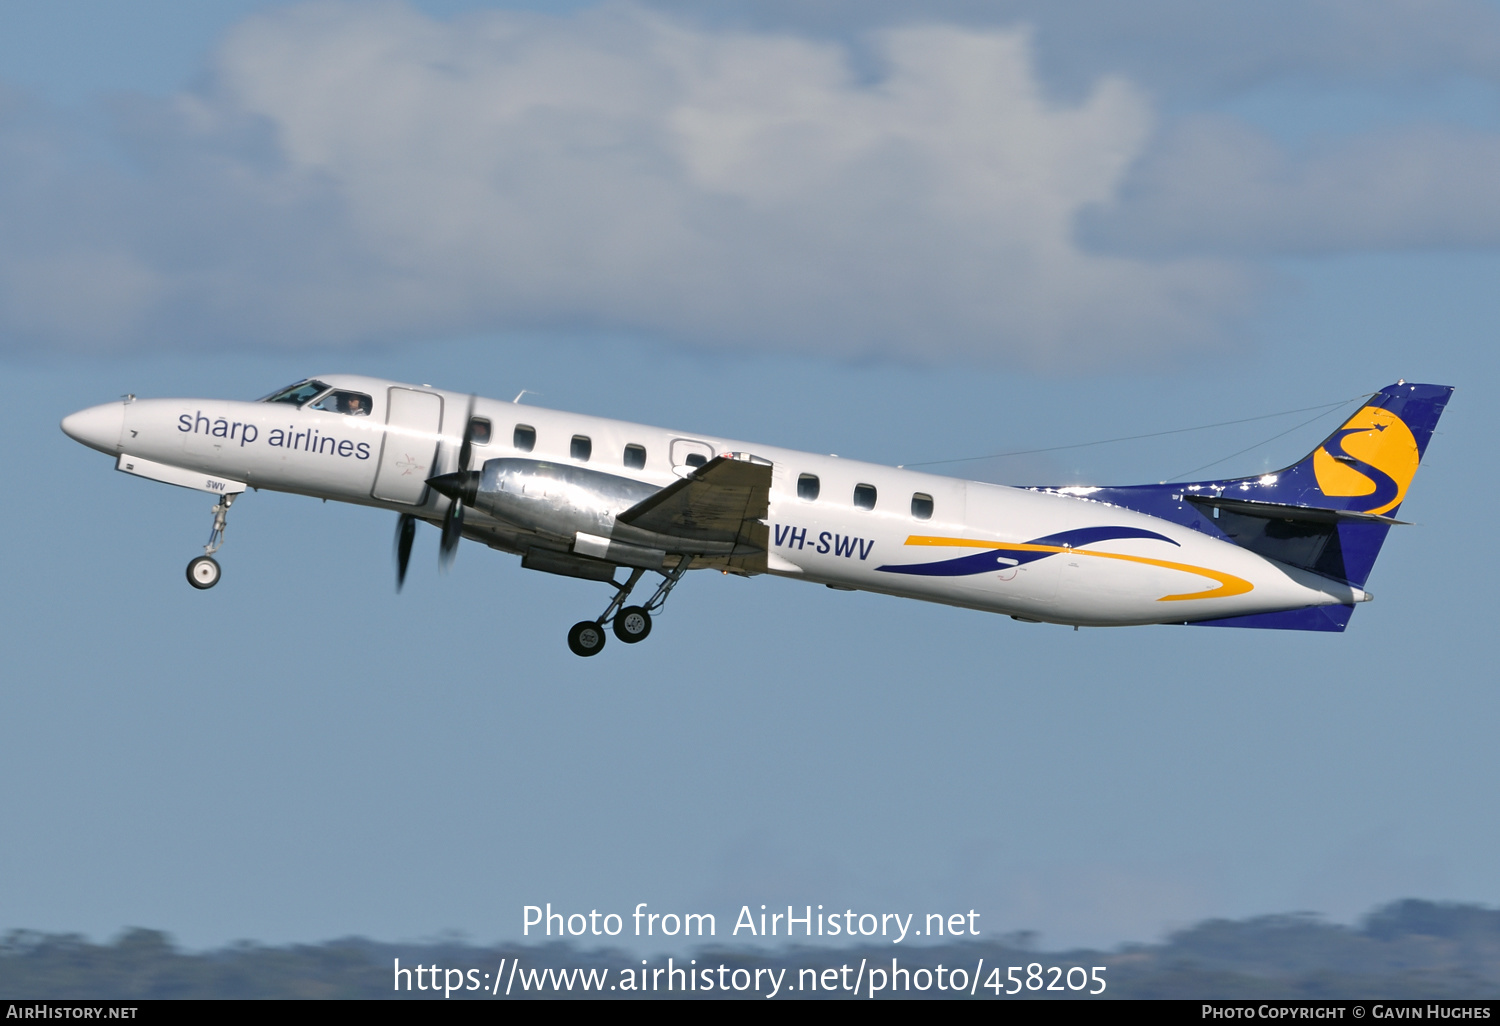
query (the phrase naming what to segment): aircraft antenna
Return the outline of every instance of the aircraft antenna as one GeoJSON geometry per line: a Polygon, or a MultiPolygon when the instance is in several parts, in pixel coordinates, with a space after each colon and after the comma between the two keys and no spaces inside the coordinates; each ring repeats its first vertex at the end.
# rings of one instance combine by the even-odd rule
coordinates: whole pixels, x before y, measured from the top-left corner
{"type": "Polygon", "coordinates": [[[1360,396],[1332,403],[1221,422],[1072,444],[1025,450],[1018,450],[975,456],[902,464],[904,468],[919,467],[961,462],[995,459],[1083,448],[1206,430],[1270,419],[1317,410],[1322,411],[1315,420],[1331,411],[1368,398],[1376,393],[1367,393],[1360,396]]]}
{"type": "MultiPolygon", "coordinates": [[[[1253,450],[1310,425],[1336,411],[1326,411],[1268,438],[1209,463],[1171,476],[1169,480],[1183,480],[1194,474],[1218,465],[1253,450]]],[[[1340,406],[1347,406],[1355,402],[1361,402],[1377,393],[1372,393],[1346,401],[1340,406]]]]}

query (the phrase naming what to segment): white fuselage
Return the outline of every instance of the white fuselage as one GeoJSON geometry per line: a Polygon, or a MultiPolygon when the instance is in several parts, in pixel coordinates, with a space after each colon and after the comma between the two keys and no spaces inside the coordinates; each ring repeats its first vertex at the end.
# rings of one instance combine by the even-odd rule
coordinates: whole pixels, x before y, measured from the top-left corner
{"type": "MultiPolygon", "coordinates": [[[[1000,486],[723,438],[477,397],[472,416],[490,421],[490,441],[473,447],[472,468],[498,457],[524,457],[580,466],[664,488],[691,471],[692,458],[740,451],[773,463],[766,572],[785,577],[1002,613],[1032,620],[1098,626],[1194,621],[1364,600],[1365,594],[1348,585],[1274,562],[1233,544],[1161,519],[1079,497],[1000,486]],[[982,561],[995,556],[983,569],[901,570],[969,557],[982,561]],[[817,477],[817,498],[799,498],[798,483],[803,474],[817,477]],[[626,466],[626,446],[644,447],[644,467],[626,466]],[[517,426],[535,432],[530,450],[516,449],[517,426]],[[587,439],[588,458],[575,459],[575,438],[587,439]],[[1038,542],[1070,533],[1078,542],[1038,542]]],[[[454,470],[471,400],[462,393],[350,375],[330,375],[317,380],[372,397],[369,415],[354,416],[279,403],[192,399],[129,400],[79,412],[64,422],[70,435],[102,451],[204,476],[203,490],[234,490],[238,484],[384,508],[437,522],[450,502],[425,484],[427,478],[454,470]]],[[[465,534],[510,551],[526,551],[528,533],[473,512],[465,523],[465,534]]]]}

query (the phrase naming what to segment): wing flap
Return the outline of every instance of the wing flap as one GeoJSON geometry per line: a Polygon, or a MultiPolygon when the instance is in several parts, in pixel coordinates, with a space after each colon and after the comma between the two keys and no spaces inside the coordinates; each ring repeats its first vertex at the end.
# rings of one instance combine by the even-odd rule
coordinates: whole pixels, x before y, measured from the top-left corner
{"type": "Polygon", "coordinates": [[[768,514],[772,464],[745,454],[727,454],[716,457],[697,470],[618,515],[617,521],[639,529],[692,542],[734,543],[765,552],[767,529],[762,522],[768,514]]]}

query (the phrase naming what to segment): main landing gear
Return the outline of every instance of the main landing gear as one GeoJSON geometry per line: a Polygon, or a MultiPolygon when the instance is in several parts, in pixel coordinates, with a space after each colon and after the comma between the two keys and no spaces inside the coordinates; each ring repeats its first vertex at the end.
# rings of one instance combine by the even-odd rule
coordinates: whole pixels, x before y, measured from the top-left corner
{"type": "Polygon", "coordinates": [[[187,580],[195,589],[204,590],[214,587],[221,578],[221,567],[212,556],[221,547],[229,509],[236,497],[236,493],[222,495],[219,501],[212,509],[214,519],[209,540],[205,547],[204,555],[196,557],[189,562],[186,571],[187,580]]]}
{"type": "Polygon", "coordinates": [[[644,640],[652,630],[652,614],[661,610],[668,596],[683,576],[691,562],[691,557],[683,556],[680,560],[679,566],[671,571],[663,571],[663,580],[649,600],[643,605],[623,605],[645,572],[642,568],[633,569],[625,584],[616,585],[616,594],[602,615],[596,620],[582,621],[574,625],[568,632],[568,646],[575,654],[584,657],[595,655],[603,649],[606,639],[605,627],[610,626],[621,643],[634,644],[644,640]]]}

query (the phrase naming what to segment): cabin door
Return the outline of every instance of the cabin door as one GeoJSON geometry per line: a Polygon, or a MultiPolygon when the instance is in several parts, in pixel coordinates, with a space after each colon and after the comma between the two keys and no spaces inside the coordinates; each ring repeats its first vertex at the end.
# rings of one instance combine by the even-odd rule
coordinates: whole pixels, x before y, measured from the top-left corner
{"type": "Polygon", "coordinates": [[[426,479],[434,474],[434,462],[439,441],[443,407],[442,397],[436,394],[403,387],[391,387],[388,391],[386,430],[372,496],[378,500],[417,505],[424,501],[427,491],[426,479]]]}

